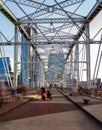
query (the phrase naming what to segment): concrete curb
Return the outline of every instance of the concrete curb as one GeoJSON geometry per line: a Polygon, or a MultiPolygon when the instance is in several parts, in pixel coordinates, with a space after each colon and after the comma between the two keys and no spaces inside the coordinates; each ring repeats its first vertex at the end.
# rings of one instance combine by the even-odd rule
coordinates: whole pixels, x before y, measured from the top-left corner
{"type": "Polygon", "coordinates": [[[102,121],[101,121],[98,119],[96,117],[86,110],[79,104],[74,101],[68,96],[64,94],[64,93],[59,90],[58,91],[62,94],[69,100],[73,103],[81,110],[85,113],[90,117],[93,119],[95,120],[93,121],[95,121],[100,125],[102,126],[102,121]]]}
{"type": "Polygon", "coordinates": [[[93,119],[100,125],[102,126],[102,121],[101,121],[98,119],[93,115],[85,109],[79,104],[73,101],[70,97],[66,96],[66,98],[67,98],[72,102],[78,107],[85,113],[93,119]]]}
{"type": "Polygon", "coordinates": [[[30,99],[28,100],[25,102],[26,101],[19,103],[21,104],[18,104],[5,111],[1,113],[0,112],[0,116],[2,116],[17,108],[30,101],[30,99]]]}

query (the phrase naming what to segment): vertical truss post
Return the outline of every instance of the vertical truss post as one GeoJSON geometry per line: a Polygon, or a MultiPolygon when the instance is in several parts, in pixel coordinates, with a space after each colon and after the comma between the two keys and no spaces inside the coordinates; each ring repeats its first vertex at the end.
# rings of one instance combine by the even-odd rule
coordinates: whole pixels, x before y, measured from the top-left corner
{"type": "Polygon", "coordinates": [[[30,70],[31,72],[30,67],[30,62],[29,64],[30,58],[30,47],[31,46],[27,45],[27,55],[26,56],[27,60],[26,71],[25,69],[26,73],[26,79],[27,77],[26,82],[28,86],[29,84],[29,80],[30,76],[29,78],[30,74],[30,70]]]}
{"type": "Polygon", "coordinates": [[[43,64],[42,63],[41,70],[41,86],[43,86],[45,78],[45,72],[43,71],[45,71],[44,68],[43,64]]]}
{"type": "Polygon", "coordinates": [[[74,69],[74,75],[77,80],[77,86],[79,83],[79,44],[76,44],[75,49],[75,56],[74,69]]]}
{"type": "Polygon", "coordinates": [[[66,67],[67,73],[66,71],[67,75],[67,80],[66,78],[67,82],[66,80],[67,84],[67,87],[70,87],[69,82],[70,78],[69,73],[69,63],[67,63],[66,67]]]}
{"type": "Polygon", "coordinates": [[[90,76],[91,71],[90,70],[90,47],[89,40],[90,36],[89,31],[89,24],[87,24],[86,27],[86,35],[87,33],[86,40],[86,65],[87,79],[87,87],[89,87],[91,85],[90,80],[91,77],[90,76]]]}
{"type": "Polygon", "coordinates": [[[72,50],[69,61],[70,63],[69,76],[70,81],[69,82],[70,85],[73,85],[73,52],[72,50]]]}
{"type": "MultiPolygon", "coordinates": [[[[26,52],[27,50],[26,55],[27,60],[25,61],[27,61],[26,70],[25,69],[26,73],[26,82],[29,86],[30,78],[30,73],[32,70],[30,67],[30,62],[29,64],[30,58],[30,45],[26,45],[27,47],[25,48],[27,48],[26,52]]],[[[30,38],[31,36],[31,29],[30,25],[27,25],[26,31],[29,36],[30,38]]],[[[30,40],[29,41],[30,43],[30,40]]]]}
{"type": "MultiPolygon", "coordinates": [[[[32,66],[32,70],[33,68],[32,73],[32,84],[34,88],[34,66],[35,66],[33,62],[32,66]]],[[[33,57],[32,61],[34,62],[34,58],[35,54],[34,48],[32,51],[33,55],[33,57]]]]}
{"type": "MultiPolygon", "coordinates": [[[[18,56],[18,45],[16,43],[14,46],[14,87],[17,88],[18,82],[17,74],[18,72],[17,73],[18,67],[17,68],[18,56]]],[[[15,43],[18,42],[18,37],[19,29],[17,25],[15,25],[15,43]]]]}
{"type": "Polygon", "coordinates": [[[27,45],[27,52],[26,56],[27,60],[26,71],[25,69],[26,73],[26,79],[27,77],[26,81],[27,85],[29,85],[30,75],[30,70],[31,72],[30,66],[30,62],[29,64],[30,60],[30,47],[31,46],[27,45]]]}
{"type": "Polygon", "coordinates": [[[37,67],[38,63],[37,60],[37,56],[35,52],[35,49],[34,51],[34,74],[33,72],[34,80],[34,86],[37,87],[37,75],[38,67],[37,69],[38,65],[37,67]]]}

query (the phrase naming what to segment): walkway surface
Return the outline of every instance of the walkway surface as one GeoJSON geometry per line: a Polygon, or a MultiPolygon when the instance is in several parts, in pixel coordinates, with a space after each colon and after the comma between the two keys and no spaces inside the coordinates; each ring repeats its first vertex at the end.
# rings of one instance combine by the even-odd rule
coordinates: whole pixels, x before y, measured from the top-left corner
{"type": "Polygon", "coordinates": [[[102,98],[91,96],[69,96],[69,94],[66,94],[69,98],[70,99],[76,104],[91,115],[95,118],[100,122],[102,123],[102,98]],[[84,99],[89,100],[89,103],[87,104],[84,103],[84,99]]]}
{"type": "MultiPolygon", "coordinates": [[[[63,96],[54,89],[53,91],[52,89],[53,99],[51,100],[46,99],[46,101],[41,101],[40,96],[35,94],[36,95],[28,95],[21,100],[12,103],[4,104],[2,108],[0,108],[0,129],[5,130],[34,130],[68,130],[66,129],[73,130],[97,130],[101,130],[100,128],[98,129],[93,125],[91,127],[92,129],[89,128],[89,122],[85,119],[83,119],[87,117],[83,117],[82,113],[79,114],[80,111],[66,99],[62,97],[63,96]],[[78,121],[80,118],[80,125],[78,121]],[[26,112],[25,114],[24,109],[24,107],[26,112]],[[85,125],[83,129],[83,124],[85,125]],[[32,99],[32,100],[29,99],[33,98],[32,99]],[[76,116],[77,120],[75,118],[76,116]]],[[[93,116],[100,122],[102,122],[102,100],[100,99],[93,98],[84,96],[69,96],[68,93],[65,93],[70,99],[71,100],[79,105],[80,107],[93,116]],[[90,101],[88,104],[84,104],[83,99],[87,99],[86,98],[90,99],[90,101]]]]}

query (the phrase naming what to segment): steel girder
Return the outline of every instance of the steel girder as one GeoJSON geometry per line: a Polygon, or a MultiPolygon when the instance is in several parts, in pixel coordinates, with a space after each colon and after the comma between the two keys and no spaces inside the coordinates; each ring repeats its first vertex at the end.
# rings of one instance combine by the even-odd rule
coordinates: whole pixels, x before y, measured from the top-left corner
{"type": "MultiPolygon", "coordinates": [[[[61,23],[72,23],[72,20],[68,19],[70,18],[48,18],[50,19],[46,18],[48,19],[32,19],[32,20],[31,22],[29,19],[25,20],[20,20],[21,23],[26,24],[32,23],[33,20],[34,25],[35,24],[46,24],[50,23],[48,24],[53,23],[58,23],[56,24],[61,23]]],[[[79,18],[73,18],[74,23],[75,22],[78,23],[82,23],[86,20],[79,18]]]]}
{"type": "MultiPolygon", "coordinates": [[[[42,42],[44,41],[40,41],[36,42],[36,44],[32,42],[28,42],[24,43],[20,42],[0,42],[0,46],[6,46],[7,44],[7,46],[11,45],[9,46],[14,45],[23,45],[24,44],[32,46],[33,43],[33,46],[37,47],[35,46],[37,45],[41,45],[39,44],[44,45],[45,44],[46,46],[46,44],[50,45],[55,44],[55,45],[60,44],[67,44],[71,45],[76,44],[87,44],[87,42],[85,41],[74,41],[68,40],[70,41],[66,40],[63,41],[59,40],[60,41],[56,40],[57,41],[49,41],[51,42],[46,41],[42,42]]],[[[102,40],[98,41],[94,41],[90,40],[89,39],[88,44],[101,44],[102,42],[102,40]]]]}
{"type": "Polygon", "coordinates": [[[41,49],[42,47],[43,50],[47,50],[47,49],[55,47],[56,49],[60,49],[58,48],[63,49],[61,48],[68,49],[70,46],[70,44],[44,44],[46,45],[42,44],[37,45],[35,46],[39,48],[37,49],[41,49]],[[46,49],[46,47],[47,47],[47,48],[46,49]]]}
{"type": "MultiPolygon", "coordinates": [[[[62,40],[65,41],[63,40],[67,41],[65,40],[73,39],[74,36],[72,35],[62,35],[60,36],[47,36],[47,38],[49,41],[54,40],[55,40],[55,41],[60,39],[62,42],[62,40]]],[[[35,42],[39,41],[37,42],[42,41],[46,41],[46,39],[42,36],[36,36],[38,37],[33,37],[38,41],[35,42]],[[38,39],[36,39],[36,38],[37,38],[38,39]]]]}

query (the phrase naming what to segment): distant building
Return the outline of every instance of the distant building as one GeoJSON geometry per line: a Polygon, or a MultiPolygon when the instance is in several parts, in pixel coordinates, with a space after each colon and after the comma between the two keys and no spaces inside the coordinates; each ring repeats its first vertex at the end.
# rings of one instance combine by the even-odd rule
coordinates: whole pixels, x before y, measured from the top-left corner
{"type": "Polygon", "coordinates": [[[64,54],[59,52],[60,53],[52,53],[49,55],[48,62],[48,71],[46,71],[45,76],[46,74],[46,79],[60,79],[61,77],[63,67],[64,63],[64,54]]]}
{"type": "Polygon", "coordinates": [[[100,88],[101,84],[101,78],[95,78],[94,81],[94,86],[95,84],[97,88],[100,88]]]}
{"type": "MultiPolygon", "coordinates": [[[[22,45],[21,48],[22,51],[21,56],[21,63],[22,61],[21,67],[20,80],[20,84],[21,84],[25,83],[27,78],[26,79],[27,74],[26,69],[27,71],[27,45],[22,45]]],[[[22,42],[25,43],[26,43],[26,40],[23,36],[22,38],[22,42]]]]}
{"type": "Polygon", "coordinates": [[[7,86],[8,82],[7,84],[8,81],[6,80],[9,80],[9,75],[11,71],[11,62],[9,57],[2,57],[4,58],[0,58],[0,82],[4,82],[7,86]]]}
{"type": "MultiPolygon", "coordinates": [[[[40,77],[39,74],[39,70],[41,69],[39,59],[38,61],[38,57],[37,55],[32,53],[32,49],[30,48],[31,47],[25,44],[23,44],[21,47],[21,71],[19,77],[19,84],[26,84],[30,86],[37,86],[38,78],[40,77]],[[29,58],[29,63],[28,61],[29,58]]],[[[25,29],[29,35],[29,36],[33,36],[31,35],[36,32],[33,31],[35,31],[34,28],[33,28],[30,26],[25,26],[25,29]]],[[[27,40],[23,35],[22,37],[22,43],[25,43],[27,42],[27,40]]]]}

